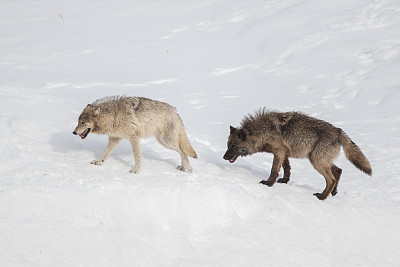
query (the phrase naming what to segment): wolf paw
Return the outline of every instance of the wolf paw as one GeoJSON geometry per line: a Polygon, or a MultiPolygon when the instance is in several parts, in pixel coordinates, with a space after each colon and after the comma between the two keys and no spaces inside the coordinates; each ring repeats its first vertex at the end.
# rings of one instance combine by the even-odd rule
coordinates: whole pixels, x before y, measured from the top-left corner
{"type": "Polygon", "coordinates": [[[98,165],[102,165],[104,162],[104,160],[94,160],[90,162],[91,164],[98,165]]]}
{"type": "Polygon", "coordinates": [[[263,180],[261,181],[260,182],[260,183],[268,186],[269,187],[274,186],[272,185],[276,182],[274,181],[273,181],[265,180],[267,181],[263,180]]]}
{"type": "Polygon", "coordinates": [[[191,167],[187,168],[186,168],[182,166],[178,166],[177,169],[178,170],[185,172],[192,172],[192,168],[191,167]]]}
{"type": "Polygon", "coordinates": [[[281,178],[277,180],[277,183],[287,183],[289,180],[289,178],[281,178]]]}
{"type": "Polygon", "coordinates": [[[140,170],[140,168],[138,168],[134,167],[134,168],[130,170],[130,173],[138,174],[140,170]]]}
{"type": "Polygon", "coordinates": [[[314,193],[316,194],[312,194],[314,195],[320,200],[325,200],[326,198],[327,197],[322,197],[324,196],[320,193],[314,193]]]}

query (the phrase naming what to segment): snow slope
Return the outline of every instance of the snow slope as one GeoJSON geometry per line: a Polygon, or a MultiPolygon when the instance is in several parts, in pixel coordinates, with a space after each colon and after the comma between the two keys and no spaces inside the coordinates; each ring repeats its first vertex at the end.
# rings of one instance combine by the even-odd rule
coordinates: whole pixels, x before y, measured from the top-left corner
{"type": "Polygon", "coordinates": [[[9,1],[0,2],[0,266],[400,266],[400,260],[400,136],[400,2],[393,0],[342,0],[323,2],[314,0],[190,1],[171,0],[113,1],[49,1],[9,1]],[[360,172],[341,155],[336,161],[343,171],[338,195],[319,202],[312,194],[323,190],[325,181],[306,160],[292,160],[292,178],[288,185],[275,184],[271,189],[257,183],[268,176],[272,161],[272,155],[261,154],[239,159],[232,165],[222,160],[230,125],[237,126],[245,114],[264,106],[283,111],[300,110],[341,127],[361,148],[373,166],[373,178],[360,172]],[[165,149],[152,138],[142,141],[143,161],[142,172],[137,175],[129,174],[133,157],[128,141],[122,142],[103,166],[93,166],[88,162],[100,156],[107,142],[107,137],[90,135],[84,141],[72,135],[79,113],[86,105],[103,96],[122,94],[142,96],[165,101],[177,107],[199,159],[192,162],[194,173],[183,173],[174,169],[179,163],[179,154],[165,149]]]}

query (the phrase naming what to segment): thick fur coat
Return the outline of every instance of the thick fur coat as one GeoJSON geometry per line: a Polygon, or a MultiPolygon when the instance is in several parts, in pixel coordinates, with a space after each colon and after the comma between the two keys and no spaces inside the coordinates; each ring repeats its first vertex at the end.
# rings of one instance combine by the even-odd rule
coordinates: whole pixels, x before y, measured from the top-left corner
{"type": "Polygon", "coordinates": [[[121,139],[128,139],[132,147],[135,160],[135,165],[130,172],[137,173],[140,171],[142,159],[141,154],[140,138],[155,136],[160,143],[167,148],[177,151],[181,157],[181,164],[178,169],[184,171],[191,171],[192,168],[188,159],[188,156],[196,158],[197,156],[188,139],[181,119],[177,113],[175,108],[166,103],[142,97],[112,96],[99,99],[92,103],[87,105],[80,115],[78,120],[78,124],[73,133],[80,136],[83,140],[90,133],[103,134],[108,135],[108,144],[102,157],[98,160],[95,160],[90,163],[101,166],[121,139]]]}
{"type": "Polygon", "coordinates": [[[329,194],[335,195],[337,192],[337,187],[341,176],[342,170],[333,163],[335,159],[339,154],[342,145],[346,158],[362,171],[369,175],[372,175],[372,169],[370,164],[357,145],[348,137],[344,131],[325,121],[314,118],[298,112],[274,112],[263,109],[253,114],[247,115],[243,120],[239,128],[230,127],[230,133],[227,144],[227,150],[223,158],[232,163],[240,156],[245,156],[260,152],[268,152],[274,155],[270,176],[266,181],[261,181],[261,183],[271,187],[276,181],[280,168],[283,167],[284,171],[283,177],[277,181],[280,183],[288,183],[290,175],[290,167],[289,158],[308,158],[313,166],[326,180],[326,189],[321,193],[314,194],[321,200],[326,199],[329,194]]]}

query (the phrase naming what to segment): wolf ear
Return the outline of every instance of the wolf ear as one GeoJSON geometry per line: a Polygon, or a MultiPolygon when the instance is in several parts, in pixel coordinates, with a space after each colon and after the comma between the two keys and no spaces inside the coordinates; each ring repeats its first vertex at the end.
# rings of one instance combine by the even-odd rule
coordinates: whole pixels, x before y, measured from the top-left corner
{"type": "Polygon", "coordinates": [[[238,138],[242,141],[246,141],[247,135],[248,135],[248,131],[244,129],[240,129],[242,130],[239,130],[238,134],[238,138]]]}
{"type": "Polygon", "coordinates": [[[231,126],[230,127],[230,134],[234,133],[236,130],[237,129],[231,126]]]}
{"type": "Polygon", "coordinates": [[[93,116],[97,117],[98,116],[100,111],[100,107],[99,107],[94,111],[93,116]]]}

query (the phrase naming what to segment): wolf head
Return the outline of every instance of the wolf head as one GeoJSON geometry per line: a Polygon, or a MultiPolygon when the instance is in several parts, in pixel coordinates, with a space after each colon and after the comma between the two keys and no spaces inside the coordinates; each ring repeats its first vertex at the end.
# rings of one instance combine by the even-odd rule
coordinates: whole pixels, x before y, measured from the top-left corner
{"type": "Polygon", "coordinates": [[[98,117],[100,111],[100,107],[95,107],[90,104],[88,104],[86,108],[83,110],[78,119],[78,124],[73,132],[74,135],[78,135],[82,138],[80,139],[85,139],[95,126],[95,122],[97,117],[98,117]]]}
{"type": "Polygon", "coordinates": [[[230,127],[230,134],[228,138],[227,146],[227,150],[223,157],[224,159],[229,161],[231,163],[235,162],[236,159],[240,156],[246,156],[250,154],[248,149],[249,145],[247,141],[249,133],[246,129],[238,129],[231,126],[230,127]]]}

